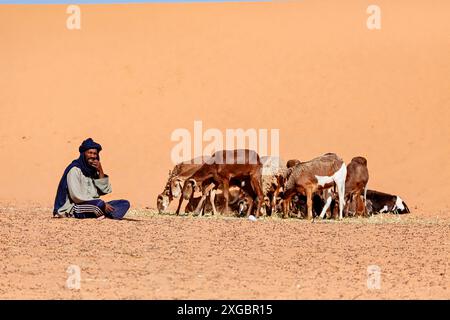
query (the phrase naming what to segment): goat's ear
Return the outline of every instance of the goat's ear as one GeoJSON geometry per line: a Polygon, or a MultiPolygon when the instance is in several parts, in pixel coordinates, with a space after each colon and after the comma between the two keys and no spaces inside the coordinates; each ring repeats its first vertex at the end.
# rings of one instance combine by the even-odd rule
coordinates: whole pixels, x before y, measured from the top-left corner
{"type": "Polygon", "coordinates": [[[171,176],[172,172],[173,171],[169,170],[168,175],[171,176]]]}
{"type": "Polygon", "coordinates": [[[163,196],[160,194],[159,196],[158,194],[157,201],[162,201],[163,200],[163,196]]]}

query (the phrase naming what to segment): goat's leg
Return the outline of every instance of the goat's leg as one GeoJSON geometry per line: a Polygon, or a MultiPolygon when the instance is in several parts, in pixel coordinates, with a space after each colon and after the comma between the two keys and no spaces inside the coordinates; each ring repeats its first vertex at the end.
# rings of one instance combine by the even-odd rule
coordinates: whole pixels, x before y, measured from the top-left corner
{"type": "Polygon", "coordinates": [[[333,191],[332,194],[332,198],[329,210],[327,212],[326,217],[327,219],[331,219],[333,215],[334,208],[336,207],[335,191],[333,191]]]}
{"type": "Polygon", "coordinates": [[[361,214],[361,216],[365,217],[369,217],[368,216],[364,200],[364,198],[363,194],[358,194],[357,202],[357,206],[358,210],[361,214]]]}
{"type": "Polygon", "coordinates": [[[334,175],[334,179],[333,179],[338,192],[339,202],[339,220],[342,220],[344,207],[346,203],[345,183],[346,183],[347,168],[345,164],[343,164],[340,170],[334,175]]]}
{"type": "Polygon", "coordinates": [[[204,207],[204,203],[206,199],[207,194],[205,193],[203,193],[202,196],[199,201],[193,213],[193,215],[197,216],[198,215],[202,212],[204,207]]]}
{"type": "Polygon", "coordinates": [[[282,218],[287,218],[291,205],[291,201],[293,196],[296,192],[296,190],[295,189],[291,189],[284,192],[282,200],[282,205],[283,211],[282,218]]]}
{"type": "Polygon", "coordinates": [[[343,211],[345,203],[345,179],[344,181],[340,181],[336,183],[337,185],[339,200],[339,220],[342,220],[343,216],[343,211]]]}
{"type": "Polygon", "coordinates": [[[330,189],[326,189],[328,190],[324,191],[323,195],[327,194],[327,196],[325,204],[321,211],[320,218],[323,219],[327,211],[330,206],[332,199],[332,194],[330,189]]]}
{"type": "Polygon", "coordinates": [[[207,195],[203,194],[196,207],[193,213],[194,216],[196,216],[200,214],[203,209],[203,204],[206,198],[206,196],[207,195]]]}
{"type": "Polygon", "coordinates": [[[276,200],[280,192],[281,188],[281,178],[279,177],[277,177],[277,185],[275,191],[274,191],[271,205],[272,207],[272,213],[276,211],[276,200]]]}
{"type": "Polygon", "coordinates": [[[261,210],[262,204],[264,200],[264,198],[261,185],[261,176],[259,175],[253,175],[250,180],[252,188],[256,194],[257,206],[255,217],[259,217],[261,210]]]}
{"type": "Polygon", "coordinates": [[[363,201],[362,197],[364,197],[358,193],[357,196],[356,202],[357,212],[358,210],[358,215],[365,217],[364,207],[363,205],[363,201]]]}
{"type": "Polygon", "coordinates": [[[206,212],[206,206],[207,202],[206,199],[209,194],[210,193],[205,193],[205,202],[204,200],[201,212],[201,215],[204,216],[206,212]]]}
{"type": "Polygon", "coordinates": [[[202,190],[202,196],[194,211],[194,215],[196,215],[200,214],[200,210],[202,210],[203,212],[204,207],[203,205],[209,192],[214,186],[214,184],[212,183],[202,190]]]}
{"type": "Polygon", "coordinates": [[[176,215],[179,215],[180,210],[183,200],[183,196],[181,196],[179,202],[176,212],[176,215]]]}
{"type": "MultiPolygon", "coordinates": [[[[216,214],[214,202],[215,196],[215,187],[216,187],[214,183],[210,183],[205,189],[204,187],[203,194],[207,197],[209,193],[209,198],[211,202],[213,211],[213,214],[216,214]]],[[[205,200],[203,210],[203,214],[205,214],[206,208],[206,198],[205,200]]]]}
{"type": "Polygon", "coordinates": [[[352,200],[355,212],[355,216],[360,217],[358,216],[362,216],[361,208],[360,203],[360,196],[358,192],[357,192],[352,195],[352,200]]]}
{"type": "Polygon", "coordinates": [[[330,218],[335,219],[335,221],[338,217],[338,201],[339,201],[335,196],[334,201],[334,203],[330,218]]]}
{"type": "Polygon", "coordinates": [[[368,190],[367,183],[364,188],[364,213],[366,217],[369,217],[370,216],[367,209],[367,188],[368,190]]]}
{"type": "Polygon", "coordinates": [[[307,218],[308,220],[312,220],[313,219],[312,206],[312,189],[311,187],[307,187],[306,189],[307,205],[307,218]]]}
{"type": "Polygon", "coordinates": [[[352,195],[348,196],[349,195],[345,196],[346,201],[345,199],[344,211],[343,215],[344,217],[348,217],[349,215],[350,210],[350,206],[352,203],[352,195]]]}
{"type": "Polygon", "coordinates": [[[205,212],[206,199],[208,195],[208,194],[203,191],[205,190],[202,190],[202,195],[199,200],[193,214],[195,216],[203,216],[205,212]]]}
{"type": "Polygon", "coordinates": [[[248,206],[246,215],[247,217],[251,214],[253,209],[254,203],[253,199],[250,197],[248,201],[247,199],[247,203],[249,203],[248,206]]]}
{"type": "Polygon", "coordinates": [[[224,179],[223,182],[223,193],[224,199],[225,201],[223,214],[226,215],[230,214],[229,213],[229,181],[228,179],[224,179]]]}
{"type": "Polygon", "coordinates": [[[282,208],[283,212],[282,214],[282,218],[286,218],[289,210],[290,204],[290,198],[285,198],[281,200],[282,202],[282,208]]]}
{"type": "Polygon", "coordinates": [[[367,190],[368,188],[367,183],[364,188],[364,205],[367,206],[367,190]]]}
{"type": "Polygon", "coordinates": [[[212,207],[213,215],[217,215],[217,211],[215,205],[215,199],[216,193],[216,189],[214,189],[210,191],[210,200],[212,207]]]}
{"type": "Polygon", "coordinates": [[[262,203],[261,209],[261,213],[264,217],[265,216],[269,214],[271,209],[271,204],[270,206],[271,201],[269,197],[268,196],[264,196],[262,203]]]}

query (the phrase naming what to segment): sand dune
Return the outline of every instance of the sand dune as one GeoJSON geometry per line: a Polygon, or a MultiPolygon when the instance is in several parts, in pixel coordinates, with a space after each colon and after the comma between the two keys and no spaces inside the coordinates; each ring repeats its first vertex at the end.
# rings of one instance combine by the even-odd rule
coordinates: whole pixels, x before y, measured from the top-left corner
{"type": "Polygon", "coordinates": [[[0,6],[0,176],[5,185],[1,188],[0,200],[37,203],[49,206],[53,203],[56,186],[64,168],[77,154],[78,145],[86,137],[93,137],[103,145],[102,160],[103,166],[112,179],[114,193],[110,198],[128,198],[135,207],[153,206],[170,168],[171,132],[177,128],[192,129],[194,120],[202,120],[205,128],[280,128],[280,153],[285,159],[294,158],[305,160],[326,152],[336,152],[349,162],[353,156],[362,155],[368,159],[371,188],[401,194],[415,214],[441,216],[450,215],[449,181],[450,127],[450,41],[449,1],[403,1],[376,1],[382,11],[382,30],[370,31],[366,27],[368,1],[312,1],[263,3],[82,5],[82,28],[72,31],[65,28],[66,6],[0,6]]]}

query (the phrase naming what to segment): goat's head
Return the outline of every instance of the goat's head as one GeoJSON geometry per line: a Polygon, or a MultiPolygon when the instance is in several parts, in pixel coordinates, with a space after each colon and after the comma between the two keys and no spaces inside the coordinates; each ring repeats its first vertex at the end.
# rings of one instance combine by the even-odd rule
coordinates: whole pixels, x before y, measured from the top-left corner
{"type": "Polygon", "coordinates": [[[239,200],[238,207],[238,212],[239,216],[244,216],[247,212],[249,208],[249,203],[247,198],[246,197],[239,200]]]}
{"type": "Polygon", "coordinates": [[[283,212],[283,201],[282,197],[277,197],[275,203],[276,203],[275,206],[274,211],[277,212],[283,212]]]}
{"type": "Polygon", "coordinates": [[[173,198],[179,198],[182,192],[182,184],[183,180],[179,178],[175,177],[171,179],[170,184],[170,191],[173,198]]]}
{"type": "Polygon", "coordinates": [[[165,211],[168,207],[170,203],[170,198],[168,194],[164,193],[161,194],[157,196],[157,206],[159,213],[161,213],[165,211]]]}
{"type": "Polygon", "coordinates": [[[182,195],[185,200],[189,200],[192,196],[193,194],[197,183],[196,182],[194,179],[188,179],[185,183],[182,190],[182,195]]]}
{"type": "Polygon", "coordinates": [[[271,215],[272,211],[272,205],[269,197],[268,196],[264,196],[264,199],[263,206],[265,210],[265,214],[270,215],[271,215]]]}
{"type": "Polygon", "coordinates": [[[249,195],[242,193],[242,194],[238,203],[238,212],[239,216],[244,216],[250,214],[252,214],[252,212],[250,212],[250,209],[253,208],[254,200],[249,195]]]}
{"type": "Polygon", "coordinates": [[[396,200],[393,209],[394,212],[400,214],[406,213],[410,213],[410,211],[408,207],[404,201],[398,196],[396,196],[396,200]]]}

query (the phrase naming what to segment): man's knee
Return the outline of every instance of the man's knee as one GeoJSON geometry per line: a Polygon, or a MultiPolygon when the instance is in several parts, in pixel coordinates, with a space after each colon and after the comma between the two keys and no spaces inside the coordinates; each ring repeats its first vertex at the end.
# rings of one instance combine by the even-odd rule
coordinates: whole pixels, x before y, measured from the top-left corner
{"type": "Polygon", "coordinates": [[[114,200],[109,202],[114,208],[119,210],[119,212],[124,214],[129,210],[130,206],[131,206],[129,201],[127,200],[122,199],[120,200],[114,200]]]}
{"type": "Polygon", "coordinates": [[[129,209],[131,205],[129,201],[128,200],[123,200],[124,204],[124,205],[127,209],[128,210],[129,209]]]}

